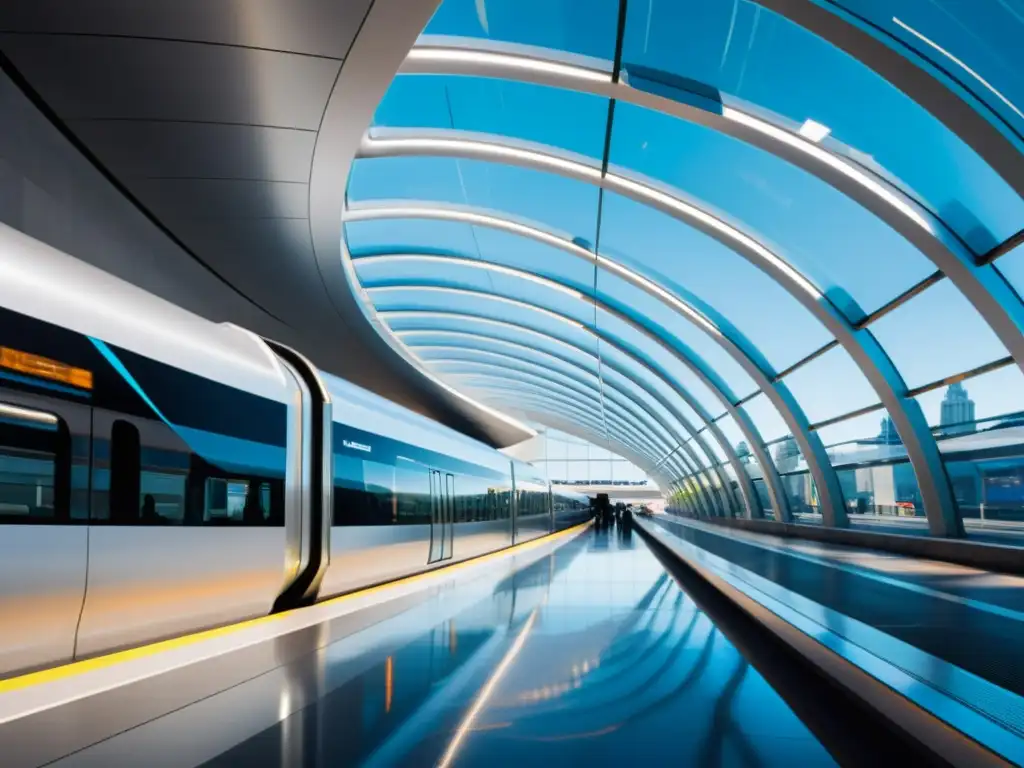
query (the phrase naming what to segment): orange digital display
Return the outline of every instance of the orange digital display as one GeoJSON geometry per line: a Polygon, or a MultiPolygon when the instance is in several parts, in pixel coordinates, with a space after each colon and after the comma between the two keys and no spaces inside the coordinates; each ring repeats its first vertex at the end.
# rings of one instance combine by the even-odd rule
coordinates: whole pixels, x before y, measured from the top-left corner
{"type": "Polygon", "coordinates": [[[78,388],[91,390],[93,386],[93,375],[90,371],[78,368],[37,355],[0,346],[0,367],[42,378],[67,384],[78,388]]]}

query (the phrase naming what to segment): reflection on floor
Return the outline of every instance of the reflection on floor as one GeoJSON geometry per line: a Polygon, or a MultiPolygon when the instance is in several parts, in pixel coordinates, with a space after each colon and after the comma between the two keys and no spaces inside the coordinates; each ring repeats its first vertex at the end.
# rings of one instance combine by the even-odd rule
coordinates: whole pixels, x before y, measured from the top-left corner
{"type": "MultiPolygon", "coordinates": [[[[627,765],[638,761],[672,765],[813,766],[834,764],[829,755],[766,682],[674,582],[642,541],[626,532],[593,530],[506,580],[486,599],[384,652],[385,656],[304,708],[208,762],[208,766],[479,765],[627,765]]],[[[385,648],[388,621],[377,627],[385,648]]]]}

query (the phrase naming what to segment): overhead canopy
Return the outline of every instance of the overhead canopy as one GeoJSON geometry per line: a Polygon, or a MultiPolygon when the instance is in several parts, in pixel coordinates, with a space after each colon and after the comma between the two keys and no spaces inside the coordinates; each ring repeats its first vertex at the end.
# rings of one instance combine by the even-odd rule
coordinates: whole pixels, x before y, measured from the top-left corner
{"type": "Polygon", "coordinates": [[[795,513],[819,512],[827,525],[844,525],[869,467],[892,466],[892,498],[926,517],[933,534],[958,535],[970,503],[956,477],[983,460],[981,436],[1023,409],[1024,249],[1014,250],[1024,225],[1022,20],[1008,5],[992,0],[950,9],[923,0],[815,2],[555,0],[443,0],[380,103],[348,176],[343,253],[347,276],[386,339],[430,373],[502,412],[612,443],[698,511],[790,520],[795,513]]]}

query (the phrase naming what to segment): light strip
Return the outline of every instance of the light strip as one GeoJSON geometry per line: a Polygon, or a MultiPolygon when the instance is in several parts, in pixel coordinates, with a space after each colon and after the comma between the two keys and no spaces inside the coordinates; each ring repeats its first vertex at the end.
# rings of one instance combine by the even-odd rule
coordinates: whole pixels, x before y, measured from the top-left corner
{"type": "Polygon", "coordinates": [[[775,267],[806,292],[817,299],[821,299],[821,292],[806,278],[784,260],[752,238],[734,227],[704,211],[669,194],[617,174],[610,173],[605,177],[612,185],[628,191],[632,196],[649,200],[679,213],[684,217],[693,219],[718,232],[756,254],[759,258],[775,267]]]}
{"type": "Polygon", "coordinates": [[[957,57],[924,35],[894,16],[891,20],[902,28],[939,52],[955,63],[972,76],[1018,115],[1024,118],[1024,114],[1006,97],[978,73],[957,57]]]}
{"type": "Polygon", "coordinates": [[[438,263],[452,263],[464,266],[498,273],[518,278],[532,282],[581,300],[586,298],[582,293],[569,287],[527,271],[476,259],[428,254],[383,254],[361,257],[354,257],[353,261],[358,268],[362,263],[412,261],[422,261],[438,263]]]}
{"type": "MultiPolygon", "coordinates": [[[[405,207],[372,207],[352,209],[346,212],[345,221],[373,220],[384,218],[427,218],[476,224],[510,232],[534,239],[589,260],[596,260],[598,264],[617,274],[657,296],[716,336],[722,335],[716,325],[701,313],[659,285],[633,270],[609,258],[594,253],[577,245],[570,240],[536,228],[491,215],[441,207],[409,206],[405,207]]],[[[573,293],[578,297],[583,297],[578,292],[528,272],[495,265],[495,271],[503,271],[528,279],[536,280],[549,287],[573,293]]],[[[441,260],[455,260],[451,257],[419,255],[382,255],[353,258],[356,263],[376,259],[399,258],[417,258],[441,260]]],[[[463,259],[464,262],[472,264],[475,260],[463,259]]]]}
{"type": "Polygon", "coordinates": [[[438,764],[438,768],[449,768],[473,724],[489,700],[498,684],[512,663],[521,651],[538,615],[538,609],[534,609],[526,621],[523,628],[492,674],[481,689],[477,697],[456,729],[452,739],[438,764]]]}
{"type": "Polygon", "coordinates": [[[822,298],[821,292],[806,278],[784,260],[753,238],[709,213],[670,194],[654,188],[647,184],[613,173],[608,173],[602,178],[601,169],[577,161],[489,141],[421,137],[400,137],[376,139],[366,136],[363,141],[363,150],[368,150],[367,156],[379,156],[438,153],[471,156],[490,161],[507,159],[524,163],[529,167],[549,168],[614,190],[622,190],[635,199],[653,203],[678,213],[685,219],[694,220],[739,244],[786,275],[796,284],[816,299],[822,298]]]}
{"type": "Polygon", "coordinates": [[[449,287],[408,284],[410,285],[372,287],[364,289],[367,293],[380,293],[413,290],[417,292],[429,292],[468,296],[483,299],[487,301],[496,301],[543,314],[573,327],[583,329],[583,325],[577,321],[565,316],[532,304],[498,294],[489,293],[481,291],[449,287]]]}
{"type": "Polygon", "coordinates": [[[763,134],[775,140],[810,156],[865,188],[929,233],[935,234],[933,226],[919,211],[884,183],[853,165],[825,150],[816,144],[768,122],[736,109],[723,105],[722,113],[723,117],[763,134]]]}
{"type": "Polygon", "coordinates": [[[571,79],[606,84],[612,83],[610,73],[543,59],[479,50],[425,46],[411,48],[406,58],[407,61],[437,64],[463,64],[491,66],[538,73],[571,79]]]}
{"type": "Polygon", "coordinates": [[[701,313],[659,285],[627,267],[598,254],[596,258],[598,264],[622,276],[628,281],[642,285],[644,289],[656,295],[675,309],[690,318],[710,333],[716,336],[721,336],[722,334],[718,327],[701,313]]]}
{"type": "Polygon", "coordinates": [[[497,159],[516,162],[533,167],[540,167],[582,176],[596,183],[600,183],[601,170],[586,164],[529,149],[476,140],[435,137],[387,137],[375,138],[367,134],[362,141],[363,150],[370,156],[399,154],[446,155],[455,153],[490,161],[497,159]]]}
{"type": "Polygon", "coordinates": [[[5,403],[0,403],[0,416],[4,416],[25,421],[30,421],[51,426],[59,424],[58,418],[54,415],[49,413],[21,407],[5,403]]]}

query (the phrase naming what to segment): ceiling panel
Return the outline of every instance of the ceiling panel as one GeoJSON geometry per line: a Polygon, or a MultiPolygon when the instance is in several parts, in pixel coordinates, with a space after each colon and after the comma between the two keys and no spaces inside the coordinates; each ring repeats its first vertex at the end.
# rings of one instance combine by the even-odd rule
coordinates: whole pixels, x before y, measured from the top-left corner
{"type": "Polygon", "coordinates": [[[109,170],[123,179],[135,177],[152,178],[212,178],[307,182],[317,133],[304,131],[239,125],[147,122],[86,121],[72,122],[68,125],[89,147],[109,170]]]}
{"type": "Polygon", "coordinates": [[[344,59],[373,0],[289,0],[285,3],[278,0],[181,0],[170,2],[111,0],[33,0],[29,2],[0,4],[0,31],[50,32],[166,38],[263,48],[344,59]]]}
{"type": "Polygon", "coordinates": [[[138,119],[240,123],[316,130],[319,126],[323,111],[341,65],[336,60],[263,50],[159,40],[129,38],[0,34],[0,42],[6,55],[62,119],[138,119]]]}
{"type": "Polygon", "coordinates": [[[199,218],[259,219],[268,218],[308,218],[308,185],[301,183],[219,179],[188,178],[184,179],[137,179],[127,183],[132,191],[147,203],[148,207],[159,216],[166,212],[187,215],[190,211],[199,218]]]}

